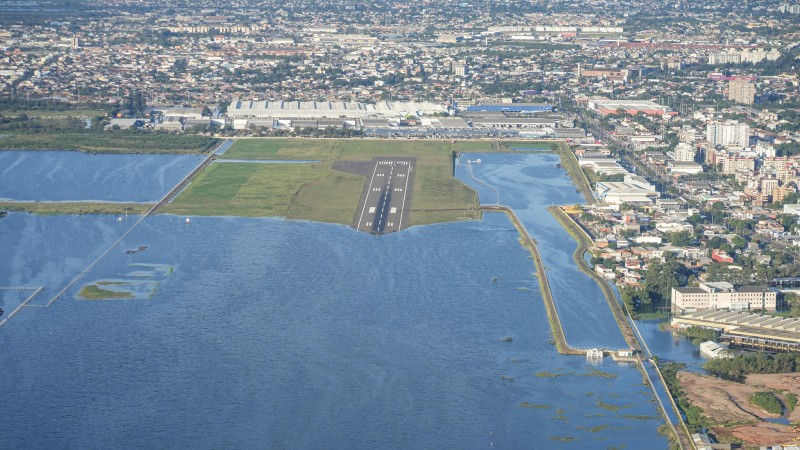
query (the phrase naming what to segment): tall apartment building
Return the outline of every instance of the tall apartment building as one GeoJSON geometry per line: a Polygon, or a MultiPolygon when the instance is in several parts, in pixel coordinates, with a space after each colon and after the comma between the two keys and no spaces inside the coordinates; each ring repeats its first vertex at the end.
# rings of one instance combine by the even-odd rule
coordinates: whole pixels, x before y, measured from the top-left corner
{"type": "Polygon", "coordinates": [[[707,282],[701,282],[698,287],[685,287],[673,288],[671,293],[672,299],[671,306],[673,313],[683,314],[682,313],[706,309],[757,310],[775,311],[777,307],[777,293],[765,287],[741,287],[737,289],[731,284],[726,282],[711,283],[707,282]]]}
{"type": "Polygon", "coordinates": [[[755,148],[756,154],[767,158],[771,158],[776,156],[777,152],[775,147],[767,141],[759,140],[756,144],[755,148]]]}
{"type": "Polygon", "coordinates": [[[794,5],[784,4],[779,7],[779,11],[783,13],[800,14],[800,5],[794,5]]]}
{"type": "Polygon", "coordinates": [[[674,157],[675,161],[690,162],[695,161],[696,151],[693,145],[686,143],[681,142],[677,145],[674,152],[674,157]]]}
{"type": "Polygon", "coordinates": [[[722,161],[722,174],[736,174],[738,171],[751,172],[755,170],[755,159],[751,157],[745,157],[735,154],[725,155],[717,159],[722,161]]]}
{"type": "Polygon", "coordinates": [[[728,87],[728,99],[738,103],[753,105],[755,94],[755,85],[747,79],[737,78],[730,81],[728,87]]]}
{"type": "Polygon", "coordinates": [[[706,132],[708,141],[714,146],[732,146],[745,147],[749,145],[749,126],[746,124],[741,124],[735,121],[724,122],[726,123],[716,122],[707,124],[707,128],[706,132]]]}
{"type": "Polygon", "coordinates": [[[779,51],[773,49],[768,51],[763,49],[757,48],[759,49],[746,49],[739,51],[732,49],[726,52],[712,53],[708,54],[708,62],[713,65],[722,64],[756,63],[765,60],[773,61],[778,59],[781,54],[779,51]]]}

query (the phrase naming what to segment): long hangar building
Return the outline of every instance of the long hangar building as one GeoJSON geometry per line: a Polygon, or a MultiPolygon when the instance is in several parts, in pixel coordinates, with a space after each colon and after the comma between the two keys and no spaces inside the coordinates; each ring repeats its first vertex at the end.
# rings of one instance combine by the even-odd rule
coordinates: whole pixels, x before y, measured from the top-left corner
{"type": "Polygon", "coordinates": [[[231,103],[227,111],[228,116],[235,119],[295,119],[342,118],[350,119],[375,117],[376,118],[402,118],[410,114],[417,116],[430,115],[447,112],[446,106],[429,102],[397,102],[383,101],[373,104],[355,102],[331,101],[326,102],[304,101],[244,101],[239,99],[231,103]]]}

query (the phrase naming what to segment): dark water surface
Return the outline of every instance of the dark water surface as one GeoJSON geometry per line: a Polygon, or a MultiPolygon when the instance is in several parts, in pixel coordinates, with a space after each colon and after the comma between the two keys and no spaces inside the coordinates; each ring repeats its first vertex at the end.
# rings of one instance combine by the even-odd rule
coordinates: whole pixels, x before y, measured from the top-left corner
{"type": "Polygon", "coordinates": [[[0,151],[0,199],[19,201],[97,201],[120,202],[153,202],[159,200],[196,166],[203,159],[204,155],[128,154],[92,154],[74,151],[0,151]]]}
{"type": "MultiPolygon", "coordinates": [[[[516,231],[503,214],[487,214],[483,221],[420,227],[378,238],[341,226],[274,219],[194,218],[188,226],[180,217],[165,215],[148,218],[65,296],[46,308],[27,307],[0,329],[0,408],[3,412],[2,448],[100,447],[297,448],[596,448],[664,448],[667,442],[655,432],[661,420],[638,370],[607,361],[597,368],[581,357],[558,356],[550,342],[550,331],[528,254],[518,245],[516,231]],[[81,285],[105,280],[154,284],[147,299],[88,301],[75,298],[81,285]]],[[[33,303],[44,304],[124,230],[126,224],[109,217],[38,216],[13,213],[0,221],[2,284],[44,284],[48,289],[33,303]]]]}
{"type": "Polygon", "coordinates": [[[537,242],[568,343],[578,348],[625,348],[625,342],[602,292],[594,280],[578,269],[571,255],[577,247],[576,242],[547,210],[547,206],[583,203],[583,198],[576,190],[566,172],[558,167],[559,155],[548,153],[508,154],[463,154],[456,165],[456,176],[479,192],[481,204],[498,204],[511,206],[530,234],[537,242]],[[467,165],[466,161],[480,159],[482,164],[467,165]]]}
{"type": "MultiPolygon", "coordinates": [[[[161,215],[145,219],[60,299],[54,296],[129,229],[137,218],[121,220],[111,216],[42,216],[12,212],[0,220],[0,286],[45,286],[44,290],[0,329],[0,409],[2,413],[0,448],[542,448],[666,448],[667,441],[655,432],[662,419],[637,369],[610,361],[589,364],[583,357],[561,356],[555,351],[530,255],[518,244],[518,234],[504,214],[487,213],[483,220],[412,228],[378,238],[343,226],[272,219],[193,217],[188,225],[182,217],[161,215]],[[131,295],[131,299],[87,301],[76,294],[87,283],[131,295]]],[[[458,166],[457,174],[478,189],[484,202],[492,194],[513,207],[539,244],[569,343],[578,346],[622,347],[621,335],[596,284],[574,267],[571,254],[576,245],[544,208],[549,205],[581,202],[553,155],[478,155],[485,163],[471,169],[479,183],[458,166]]],[[[37,200],[89,200],[138,201],[157,199],[198,163],[201,157],[107,155],[43,153],[31,160],[28,152],[2,152],[0,197],[37,200]],[[54,198],[52,192],[70,191],[69,198],[54,198]],[[19,179],[21,171],[34,174],[33,179],[19,179]]],[[[2,308],[16,307],[30,292],[0,291],[2,308]]]]}

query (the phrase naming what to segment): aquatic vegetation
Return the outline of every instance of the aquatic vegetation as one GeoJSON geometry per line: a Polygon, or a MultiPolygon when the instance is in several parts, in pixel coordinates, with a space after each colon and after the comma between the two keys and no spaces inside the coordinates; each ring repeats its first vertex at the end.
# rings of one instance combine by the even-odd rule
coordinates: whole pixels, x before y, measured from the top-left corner
{"type": "Polygon", "coordinates": [[[527,402],[523,402],[519,405],[524,408],[543,409],[548,409],[552,406],[549,405],[543,404],[536,404],[527,402]]]}
{"type": "MultiPolygon", "coordinates": [[[[101,282],[84,285],[78,294],[79,297],[89,300],[123,299],[135,298],[133,294],[129,292],[121,292],[108,290],[100,288],[101,282]]],[[[110,283],[106,283],[107,286],[110,283]]]]}
{"type": "Polygon", "coordinates": [[[660,416],[641,414],[624,414],[620,416],[627,419],[638,420],[656,420],[660,419],[660,416]]]}
{"type": "Polygon", "coordinates": [[[537,377],[544,378],[554,378],[572,375],[576,374],[574,373],[576,372],[572,371],[565,373],[555,373],[547,371],[542,371],[535,374],[537,377]]]}
{"type": "Polygon", "coordinates": [[[598,399],[596,403],[598,407],[611,411],[615,412],[620,410],[621,409],[629,407],[633,405],[625,405],[621,406],[607,403],[602,401],[598,399]]]}
{"type": "Polygon", "coordinates": [[[571,442],[575,440],[575,438],[571,436],[550,436],[550,440],[564,442],[571,442]]]}
{"type": "Polygon", "coordinates": [[[617,375],[602,371],[595,369],[590,370],[592,371],[582,374],[577,375],[580,376],[591,376],[605,378],[615,378],[618,376],[617,375]]]}

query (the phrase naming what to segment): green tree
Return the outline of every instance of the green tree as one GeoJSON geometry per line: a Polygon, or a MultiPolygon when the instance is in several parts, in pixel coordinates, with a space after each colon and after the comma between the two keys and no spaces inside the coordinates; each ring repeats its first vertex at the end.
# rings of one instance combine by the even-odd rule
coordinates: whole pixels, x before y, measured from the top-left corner
{"type": "Polygon", "coordinates": [[[693,240],[693,236],[691,232],[685,230],[683,231],[676,232],[668,234],[670,243],[674,246],[687,246],[691,245],[693,240]]]}

